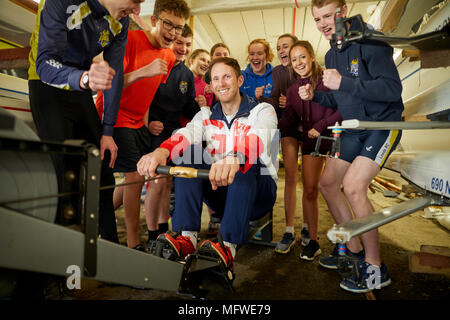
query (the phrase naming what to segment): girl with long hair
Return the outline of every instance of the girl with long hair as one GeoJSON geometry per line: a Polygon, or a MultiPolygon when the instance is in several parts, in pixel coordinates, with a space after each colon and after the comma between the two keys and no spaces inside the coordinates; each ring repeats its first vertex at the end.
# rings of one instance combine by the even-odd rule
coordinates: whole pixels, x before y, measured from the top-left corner
{"type": "MultiPolygon", "coordinates": [[[[323,169],[324,161],[323,157],[314,157],[310,155],[315,149],[316,140],[321,135],[332,136],[327,127],[343,120],[335,109],[324,107],[312,101],[305,101],[300,98],[299,88],[309,83],[315,90],[328,91],[322,81],[322,70],[315,56],[314,50],[308,41],[297,41],[291,47],[289,53],[290,61],[293,71],[297,77],[296,82],[287,90],[286,103],[286,109],[282,118],[279,123],[282,136],[286,136],[287,142],[287,147],[283,149],[284,163],[297,163],[298,149],[301,145],[302,157],[302,172],[303,193],[302,197],[303,213],[303,226],[301,232],[302,243],[304,247],[300,256],[301,259],[312,261],[321,251],[317,240],[318,220],[318,187],[319,179],[323,169]],[[296,134],[300,139],[294,138],[296,134]]],[[[296,195],[295,190],[286,196],[290,197],[294,205],[286,209],[286,232],[283,237],[287,240],[294,239],[285,251],[289,251],[295,241],[294,223],[296,195]]],[[[319,150],[321,154],[326,154],[330,149],[331,145],[329,140],[325,140],[319,150]]],[[[287,182],[285,188],[289,187],[287,182]]],[[[288,176],[285,181],[289,181],[288,176]]]]}

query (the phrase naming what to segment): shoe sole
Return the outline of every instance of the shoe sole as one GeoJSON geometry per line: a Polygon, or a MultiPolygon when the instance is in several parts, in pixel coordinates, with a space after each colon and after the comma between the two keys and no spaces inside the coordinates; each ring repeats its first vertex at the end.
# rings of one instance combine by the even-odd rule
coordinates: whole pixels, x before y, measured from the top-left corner
{"type": "Polygon", "coordinates": [[[329,265],[323,264],[319,259],[319,265],[323,267],[328,269],[337,270],[337,266],[335,265],[329,265]]]}
{"type": "Polygon", "coordinates": [[[226,266],[227,266],[226,257],[213,245],[211,241],[207,240],[201,245],[200,249],[201,248],[206,248],[213,249],[217,254],[220,258],[224,264],[226,266]]]}
{"type": "Polygon", "coordinates": [[[376,289],[380,289],[385,287],[391,284],[391,279],[387,279],[389,280],[384,282],[385,283],[380,284],[380,286],[379,288],[371,289],[353,289],[346,287],[341,281],[340,286],[341,288],[347,291],[355,293],[366,293],[372,291],[376,289]]]}
{"type": "Polygon", "coordinates": [[[310,257],[301,255],[300,258],[301,259],[308,261],[313,261],[315,258],[316,257],[321,254],[321,250],[319,249],[314,253],[313,257],[309,258],[310,257]]]}
{"type": "MultiPolygon", "coordinates": [[[[323,264],[319,259],[319,265],[325,268],[329,269],[336,270],[338,269],[336,265],[329,265],[323,264]]],[[[348,266],[350,269],[354,267],[353,266],[352,264],[348,264],[350,265],[348,266]]]]}
{"type": "Polygon", "coordinates": [[[296,242],[296,241],[295,239],[287,249],[283,251],[283,250],[277,249],[273,250],[276,252],[274,253],[281,254],[285,254],[289,253],[292,247],[296,242]]]}

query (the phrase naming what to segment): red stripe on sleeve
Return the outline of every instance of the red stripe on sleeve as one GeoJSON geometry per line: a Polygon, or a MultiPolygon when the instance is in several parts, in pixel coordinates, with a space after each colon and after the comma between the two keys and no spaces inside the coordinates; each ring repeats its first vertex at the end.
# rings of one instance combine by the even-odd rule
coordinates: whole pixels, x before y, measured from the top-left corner
{"type": "Polygon", "coordinates": [[[190,143],[186,137],[181,134],[177,133],[172,136],[168,139],[161,143],[160,148],[164,148],[170,151],[170,154],[169,159],[172,159],[182,155],[184,151],[185,150],[189,147],[190,143]]]}

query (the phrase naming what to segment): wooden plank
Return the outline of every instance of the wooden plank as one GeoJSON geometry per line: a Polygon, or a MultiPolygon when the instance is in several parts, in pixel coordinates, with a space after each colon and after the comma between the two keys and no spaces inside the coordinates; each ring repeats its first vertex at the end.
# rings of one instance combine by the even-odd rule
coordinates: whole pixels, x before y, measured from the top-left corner
{"type": "Polygon", "coordinates": [[[419,57],[420,53],[420,51],[418,50],[402,50],[402,57],[415,57],[415,58],[419,57]]]}
{"type": "Polygon", "coordinates": [[[450,257],[450,248],[448,247],[439,246],[429,245],[421,245],[420,250],[420,252],[428,253],[432,254],[441,255],[448,257],[450,257]]]}
{"type": "Polygon", "coordinates": [[[392,183],[395,183],[395,178],[386,176],[379,174],[377,176],[383,179],[392,183]]]}
{"type": "Polygon", "coordinates": [[[408,0],[392,0],[388,2],[383,11],[381,19],[381,25],[383,33],[387,33],[391,32],[395,30],[407,4],[408,0]]]}
{"type": "Polygon", "coordinates": [[[445,50],[426,51],[420,52],[421,68],[433,68],[446,67],[450,66],[450,50],[447,49],[445,50]]]}
{"type": "Polygon", "coordinates": [[[387,188],[393,190],[398,193],[401,193],[402,191],[401,187],[399,187],[392,183],[383,179],[378,176],[377,176],[373,179],[376,181],[382,184],[387,188]]]}
{"type": "Polygon", "coordinates": [[[28,69],[29,67],[29,63],[28,59],[17,59],[13,60],[5,61],[0,60],[0,69],[24,69],[22,68],[28,69]]]}
{"type": "Polygon", "coordinates": [[[29,53],[31,48],[30,47],[26,47],[24,48],[20,48],[4,49],[0,51],[0,61],[22,59],[28,60],[29,53]]]}
{"type": "Polygon", "coordinates": [[[38,3],[37,3],[32,0],[9,0],[12,2],[26,9],[35,14],[37,13],[38,9],[38,3]]]}
{"type": "Polygon", "coordinates": [[[419,273],[436,274],[450,275],[450,257],[441,255],[424,252],[416,252],[409,255],[409,268],[411,272],[419,273]]]}

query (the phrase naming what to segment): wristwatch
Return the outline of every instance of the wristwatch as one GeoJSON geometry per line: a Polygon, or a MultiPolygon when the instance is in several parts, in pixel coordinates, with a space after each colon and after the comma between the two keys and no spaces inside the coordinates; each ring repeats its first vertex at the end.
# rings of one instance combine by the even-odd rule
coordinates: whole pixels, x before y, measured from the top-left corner
{"type": "Polygon", "coordinates": [[[226,156],[236,157],[238,160],[240,165],[244,165],[246,160],[246,156],[242,153],[237,151],[230,151],[226,156]]]}
{"type": "Polygon", "coordinates": [[[83,87],[84,85],[86,89],[84,90],[90,90],[89,83],[89,75],[87,72],[82,78],[81,83],[82,81],[83,87]]]}

